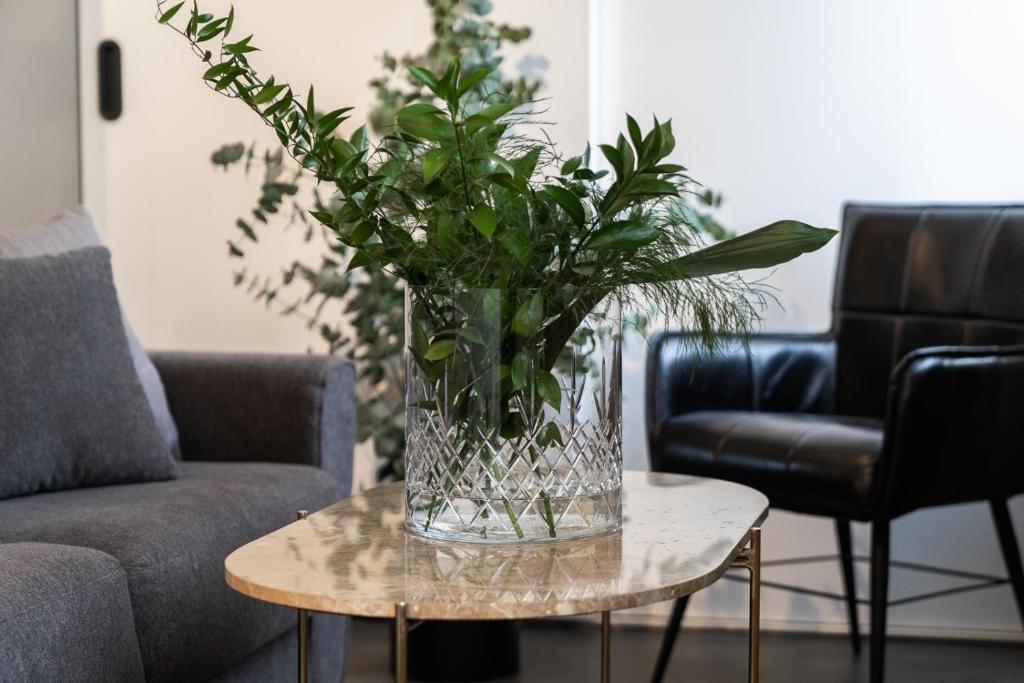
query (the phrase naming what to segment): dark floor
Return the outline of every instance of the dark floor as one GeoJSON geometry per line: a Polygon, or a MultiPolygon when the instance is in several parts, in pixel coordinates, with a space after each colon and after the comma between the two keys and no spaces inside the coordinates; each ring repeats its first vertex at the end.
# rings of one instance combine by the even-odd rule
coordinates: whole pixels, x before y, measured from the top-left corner
{"type": "MultiPolygon", "coordinates": [[[[896,683],[1024,683],[1024,646],[1018,644],[909,640],[891,639],[888,647],[887,682],[896,683]]],[[[501,679],[501,683],[570,683],[599,680],[599,627],[585,623],[548,620],[523,622],[521,644],[521,673],[516,677],[501,679]]],[[[861,683],[867,681],[868,660],[866,651],[859,659],[852,655],[848,639],[831,636],[789,635],[763,633],[761,645],[761,683],[861,683]]],[[[665,679],[666,683],[741,683],[746,680],[746,633],[735,631],[687,630],[682,633],[665,679]]],[[[389,621],[358,620],[355,624],[346,680],[352,683],[384,683],[392,680],[388,668],[389,646],[389,621]]],[[[631,627],[617,627],[612,631],[612,680],[618,683],[646,682],[649,678],[660,641],[660,631],[631,627]]]]}

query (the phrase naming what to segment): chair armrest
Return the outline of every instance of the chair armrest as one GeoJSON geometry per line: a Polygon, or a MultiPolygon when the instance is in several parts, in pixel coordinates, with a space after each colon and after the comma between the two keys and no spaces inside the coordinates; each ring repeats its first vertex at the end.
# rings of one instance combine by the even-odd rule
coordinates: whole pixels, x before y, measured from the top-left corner
{"type": "Polygon", "coordinates": [[[893,370],[887,403],[886,430],[880,481],[886,482],[881,505],[892,517],[923,507],[1011,496],[1024,492],[1024,346],[960,347],[926,347],[907,354],[893,370]]]}
{"type": "Polygon", "coordinates": [[[183,459],[195,461],[275,462],[314,465],[335,476],[345,492],[351,489],[352,460],[356,420],[354,369],[350,363],[330,357],[305,355],[267,355],[170,352],[151,354],[164,384],[170,408],[178,428],[183,459]]]}
{"type": "Polygon", "coordinates": [[[832,413],[834,404],[835,346],[830,334],[772,334],[758,335],[746,340],[734,337],[722,348],[709,355],[696,350],[697,337],[691,332],[665,332],[654,337],[648,355],[646,401],[648,439],[654,438],[667,418],[677,415],[703,410],[742,410],[771,412],[832,413]]]}

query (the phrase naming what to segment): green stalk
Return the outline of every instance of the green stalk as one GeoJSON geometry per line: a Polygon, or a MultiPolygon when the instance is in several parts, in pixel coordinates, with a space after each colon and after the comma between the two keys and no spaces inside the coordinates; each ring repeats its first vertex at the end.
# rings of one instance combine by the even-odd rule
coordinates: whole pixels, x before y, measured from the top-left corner
{"type": "MultiPolygon", "coordinates": [[[[549,537],[554,538],[556,537],[555,525],[550,497],[545,490],[541,487],[540,495],[543,501],[544,509],[544,519],[548,527],[549,537]]],[[[532,445],[529,449],[531,460],[531,464],[535,464],[539,455],[532,445]]],[[[537,475],[539,480],[540,475],[537,475]]]]}
{"type": "MultiPolygon", "coordinates": [[[[510,502],[507,498],[502,497],[505,510],[516,533],[518,538],[522,539],[525,535],[520,526],[518,519],[510,502]]],[[[491,464],[492,474],[500,484],[501,479],[500,473],[494,463],[491,464]]]]}

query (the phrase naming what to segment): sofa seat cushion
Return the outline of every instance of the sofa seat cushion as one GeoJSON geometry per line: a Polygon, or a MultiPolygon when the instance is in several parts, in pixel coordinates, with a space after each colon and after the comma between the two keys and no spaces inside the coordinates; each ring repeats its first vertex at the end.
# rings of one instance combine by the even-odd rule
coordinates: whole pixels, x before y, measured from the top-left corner
{"type": "Polygon", "coordinates": [[[30,540],[95,548],[116,558],[127,573],[136,630],[147,681],[198,681],[211,679],[294,625],[295,611],[250,599],[230,589],[224,581],[224,559],[234,549],[293,521],[298,509],[318,510],[342,497],[336,479],[315,468],[300,465],[184,462],[181,477],[173,480],[55,492],[0,501],[0,542],[30,540]]]}
{"type": "Polygon", "coordinates": [[[883,434],[881,422],[872,419],[819,415],[733,411],[700,411],[670,417],[650,442],[652,464],[656,470],[719,478],[747,485],[765,493],[772,506],[801,513],[863,520],[870,508],[877,481],[876,468],[882,448],[883,434]]]}
{"type": "Polygon", "coordinates": [[[110,681],[139,681],[143,679],[143,669],[134,628],[126,574],[115,558],[94,549],[37,543],[0,544],[0,683],[30,681],[74,681],[82,683],[106,683],[110,681]]]}

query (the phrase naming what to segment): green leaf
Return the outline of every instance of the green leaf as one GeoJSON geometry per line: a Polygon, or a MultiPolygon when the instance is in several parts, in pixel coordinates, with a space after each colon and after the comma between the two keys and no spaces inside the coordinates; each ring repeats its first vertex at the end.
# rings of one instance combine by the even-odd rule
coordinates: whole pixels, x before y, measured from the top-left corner
{"type": "Polygon", "coordinates": [[[437,91],[438,95],[447,101],[451,104],[457,100],[455,95],[456,89],[456,83],[461,71],[461,61],[456,57],[448,66],[444,75],[439,82],[437,91]]]}
{"type": "Polygon", "coordinates": [[[639,126],[635,119],[627,113],[626,115],[627,123],[627,128],[633,145],[639,154],[643,143],[643,137],[639,126]]]}
{"type": "Polygon", "coordinates": [[[239,67],[237,65],[233,60],[230,60],[213,66],[206,70],[202,77],[205,80],[216,80],[230,71],[239,67]]]}
{"type": "Polygon", "coordinates": [[[635,279],[633,283],[647,283],[701,277],[750,269],[769,268],[789,261],[802,254],[817,250],[826,244],[837,234],[836,230],[816,228],[797,221],[784,220],[716,244],[662,264],[635,279]]]}
{"type": "Polygon", "coordinates": [[[338,126],[349,118],[343,114],[351,109],[349,108],[343,108],[329,113],[319,117],[316,121],[316,128],[318,136],[325,137],[329,136],[338,126]]]}
{"type": "Polygon", "coordinates": [[[497,225],[497,217],[493,209],[489,206],[485,204],[478,204],[469,215],[469,221],[481,234],[490,239],[497,225]]]}
{"type": "Polygon", "coordinates": [[[485,340],[479,331],[475,327],[467,326],[460,329],[458,333],[460,336],[476,344],[481,345],[485,344],[485,340]]]}
{"type": "Polygon", "coordinates": [[[219,91],[224,89],[233,84],[238,77],[244,70],[240,68],[233,70],[231,70],[217,81],[215,85],[215,90],[219,91]]]}
{"type": "Polygon", "coordinates": [[[661,230],[651,225],[629,221],[619,221],[610,223],[596,231],[586,243],[584,248],[596,250],[632,250],[651,243],[663,234],[661,230]]]}
{"type": "Polygon", "coordinates": [[[515,169],[511,163],[496,153],[490,152],[485,152],[474,157],[473,161],[484,161],[492,163],[510,176],[515,176],[515,169]]]}
{"type": "Polygon", "coordinates": [[[178,3],[163,13],[159,18],[158,23],[163,24],[167,23],[169,21],[174,17],[184,4],[184,1],[178,3]]]}
{"type": "Polygon", "coordinates": [[[624,176],[624,166],[622,156],[616,148],[607,144],[603,144],[599,146],[603,154],[616,173],[616,176],[620,178],[624,176]]]}
{"type": "Polygon", "coordinates": [[[456,348],[456,340],[447,339],[438,341],[430,345],[424,355],[427,360],[434,361],[442,360],[453,354],[456,348]]]}
{"type": "Polygon", "coordinates": [[[364,266],[369,265],[375,261],[364,251],[357,251],[352,257],[347,265],[346,272],[348,272],[364,266]]]}
{"type": "Polygon", "coordinates": [[[518,105],[514,103],[500,103],[487,106],[480,110],[477,115],[482,116],[492,121],[495,121],[516,109],[518,105]]]}
{"type": "Polygon", "coordinates": [[[562,395],[561,388],[556,378],[548,371],[544,369],[539,369],[536,375],[536,385],[537,393],[551,406],[556,410],[560,410],[562,395]]]}
{"type": "Polygon", "coordinates": [[[288,89],[283,97],[279,100],[265,109],[263,113],[263,117],[272,117],[290,108],[294,100],[291,89],[288,89]]]}
{"type": "Polygon", "coordinates": [[[679,189],[676,185],[668,181],[644,175],[637,175],[632,178],[627,187],[626,196],[665,196],[678,195],[679,189]]]}
{"type": "Polygon", "coordinates": [[[482,81],[493,72],[493,68],[483,67],[472,72],[460,80],[457,91],[457,96],[462,97],[468,91],[482,81]]]}
{"type": "Polygon", "coordinates": [[[521,350],[513,359],[511,367],[511,377],[513,389],[521,389],[526,387],[532,363],[528,354],[521,350]]]}
{"type": "Polygon", "coordinates": [[[552,444],[557,443],[564,446],[563,442],[561,432],[556,422],[552,421],[545,424],[538,434],[537,439],[537,444],[543,448],[546,448],[552,444]]]}
{"type": "Polygon", "coordinates": [[[311,84],[307,95],[306,108],[306,116],[308,120],[313,120],[315,117],[315,106],[314,89],[311,84]]]}
{"type": "Polygon", "coordinates": [[[351,233],[348,238],[348,243],[354,246],[358,246],[362,244],[372,236],[376,230],[376,225],[370,221],[361,221],[351,233]]]}
{"type": "Polygon", "coordinates": [[[196,44],[210,40],[223,32],[226,18],[219,18],[205,25],[198,33],[195,40],[196,44]]]}
{"type": "Polygon", "coordinates": [[[233,5],[231,5],[225,26],[224,31],[224,35],[227,36],[230,32],[233,26],[234,18],[235,14],[233,5]]]}
{"type": "Polygon", "coordinates": [[[467,134],[471,136],[484,129],[487,128],[495,127],[495,123],[489,119],[478,114],[474,114],[466,119],[461,123],[467,134]]]}
{"type": "Polygon", "coordinates": [[[410,74],[424,85],[436,93],[439,82],[437,76],[427,69],[414,65],[408,67],[410,74]]]}
{"type": "Polygon", "coordinates": [[[534,147],[519,157],[510,160],[516,171],[516,175],[527,180],[532,177],[539,161],[540,155],[542,150],[538,147],[534,147]]]}
{"type": "Polygon", "coordinates": [[[224,45],[225,51],[233,55],[239,55],[260,50],[258,48],[249,45],[249,41],[254,37],[250,35],[242,40],[234,43],[224,45]]]}
{"type": "MultiPolygon", "coordinates": [[[[360,151],[365,151],[369,149],[369,135],[366,123],[365,124],[355,130],[350,137],[349,142],[354,148],[360,151]]],[[[352,108],[345,108],[350,110],[352,108]]]]}
{"type": "Polygon", "coordinates": [[[561,175],[566,176],[573,173],[578,169],[579,169],[582,163],[582,156],[576,156],[569,159],[563,163],[560,169],[561,175]]]}
{"type": "Polygon", "coordinates": [[[229,249],[229,256],[235,258],[239,258],[244,257],[244,253],[237,245],[230,241],[227,242],[229,249]]]}
{"type": "Polygon", "coordinates": [[[256,234],[249,224],[245,221],[240,218],[236,220],[236,225],[243,233],[247,238],[254,242],[259,242],[256,234]]]}
{"type": "Polygon", "coordinates": [[[281,85],[267,84],[252,99],[252,103],[256,105],[260,105],[268,102],[274,99],[283,91],[287,88],[287,85],[281,85]]]}
{"type": "Polygon", "coordinates": [[[548,184],[543,187],[556,202],[578,226],[583,226],[585,219],[585,210],[581,201],[576,195],[561,186],[548,184]]]}
{"type": "Polygon", "coordinates": [[[526,337],[532,337],[537,333],[544,318],[544,300],[541,292],[536,292],[525,302],[520,306],[515,315],[512,322],[512,329],[516,334],[526,337]]]}
{"type": "Polygon", "coordinates": [[[502,245],[520,264],[525,265],[529,263],[533,253],[533,245],[529,235],[525,229],[521,228],[516,228],[511,230],[506,231],[500,236],[499,240],[502,245]]]}
{"type": "Polygon", "coordinates": [[[451,159],[454,153],[454,148],[442,147],[431,150],[423,157],[422,167],[423,179],[425,183],[430,183],[446,166],[451,159]]]}
{"type": "Polygon", "coordinates": [[[672,152],[675,146],[675,139],[671,129],[671,120],[669,120],[659,126],[662,138],[660,148],[657,154],[658,158],[663,158],[672,152]]]}
{"type": "Polygon", "coordinates": [[[416,137],[439,142],[453,138],[453,131],[450,121],[444,117],[441,111],[434,106],[427,103],[416,103],[406,107],[399,111],[396,118],[399,128],[403,131],[416,137]]]}

